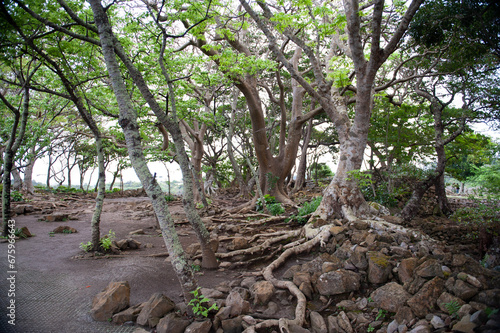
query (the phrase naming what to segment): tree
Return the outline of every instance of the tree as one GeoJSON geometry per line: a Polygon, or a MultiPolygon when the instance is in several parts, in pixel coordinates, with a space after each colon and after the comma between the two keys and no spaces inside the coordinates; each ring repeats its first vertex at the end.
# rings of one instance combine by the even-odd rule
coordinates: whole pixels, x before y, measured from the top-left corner
{"type": "MultiPolygon", "coordinates": [[[[397,10],[403,8],[391,8],[390,15],[384,17],[385,6],[383,1],[376,1],[366,6],[361,6],[358,0],[344,0],[344,12],[339,11],[327,2],[314,3],[316,17],[309,18],[312,3],[297,1],[293,6],[301,10],[296,16],[289,15],[283,10],[273,12],[265,1],[256,1],[263,11],[260,15],[244,0],[239,1],[267,38],[270,50],[308,94],[318,102],[335,126],[340,141],[339,164],[333,180],[325,190],[322,201],[315,214],[326,221],[337,216],[351,220],[360,215],[369,214],[373,212],[362,196],[355,180],[348,177],[349,172],[360,170],[369,129],[373,95],[378,70],[397,48],[413,17],[423,1],[415,0],[411,2],[403,15],[399,15],[397,10]],[[276,29],[305,52],[314,75],[314,85],[310,84],[301,73],[296,70],[279,45],[276,36],[276,29]],[[350,69],[334,72],[330,62],[338,59],[337,53],[343,55],[340,59],[353,64],[353,75],[356,79],[355,86],[349,85],[345,88],[354,91],[354,117],[350,119],[347,110],[347,105],[343,93],[341,81],[348,81],[350,69]],[[332,52],[326,57],[320,57],[318,43],[315,49],[309,46],[310,41],[322,40],[323,37],[332,52]],[[388,40],[382,39],[385,20],[392,23],[399,21],[399,24],[388,25],[392,28],[388,40]],[[306,30],[307,23],[314,25],[314,31],[306,30]],[[344,45],[343,38],[347,34],[348,45],[344,45]],[[308,32],[314,36],[308,37],[308,32]]],[[[396,7],[401,5],[392,4],[396,7]]]]}

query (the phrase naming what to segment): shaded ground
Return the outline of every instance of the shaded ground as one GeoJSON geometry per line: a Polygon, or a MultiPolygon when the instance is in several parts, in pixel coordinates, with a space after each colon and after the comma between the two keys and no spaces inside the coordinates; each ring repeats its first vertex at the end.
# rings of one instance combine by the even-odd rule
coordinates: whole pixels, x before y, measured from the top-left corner
{"type": "MultiPolygon", "coordinates": [[[[0,244],[0,306],[1,310],[0,332],[42,333],[53,332],[132,332],[135,327],[117,326],[107,323],[100,323],[93,321],[89,314],[92,298],[112,281],[128,280],[131,287],[131,305],[146,301],[154,292],[162,292],[176,302],[181,301],[177,279],[165,257],[147,257],[148,255],[166,253],[163,240],[155,230],[155,220],[151,211],[148,211],[147,198],[121,198],[119,199],[106,199],[101,225],[103,235],[111,228],[116,234],[117,239],[129,238],[128,232],[141,228],[145,229],[146,235],[136,235],[132,237],[142,243],[141,249],[125,252],[120,258],[100,259],[74,259],[82,254],[78,244],[90,240],[90,223],[93,201],[71,201],[67,208],[59,207],[56,212],[64,212],[76,216],[75,220],[56,222],[38,221],[43,216],[39,212],[14,217],[17,228],[28,227],[35,237],[15,242],[15,297],[8,297],[9,285],[6,280],[10,275],[7,259],[7,243],[0,244]],[[6,309],[11,298],[15,301],[15,327],[7,323],[6,309]],[[78,230],[77,234],[48,234],[59,225],[67,225],[78,230]],[[144,248],[147,242],[154,246],[149,249],[144,248]]],[[[199,278],[200,285],[204,287],[213,287],[221,282],[239,275],[239,271],[219,271],[204,272],[199,278]]],[[[182,243],[189,244],[193,243],[193,234],[188,224],[181,224],[177,227],[182,243]]],[[[174,214],[182,210],[179,203],[171,204],[171,210],[174,214]]]]}

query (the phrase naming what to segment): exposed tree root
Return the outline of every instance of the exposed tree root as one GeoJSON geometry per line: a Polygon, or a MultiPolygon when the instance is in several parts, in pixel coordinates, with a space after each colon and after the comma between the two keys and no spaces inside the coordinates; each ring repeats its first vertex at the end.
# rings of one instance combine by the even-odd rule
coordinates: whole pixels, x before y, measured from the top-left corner
{"type": "MultiPolygon", "coordinates": [[[[248,327],[243,333],[255,333],[257,329],[274,327],[278,326],[281,333],[286,333],[290,332],[288,325],[295,325],[302,326],[305,321],[306,307],[307,301],[305,296],[292,281],[277,280],[274,276],[273,271],[283,264],[290,256],[299,254],[310,250],[319,243],[323,246],[331,235],[330,230],[331,225],[326,225],[313,231],[305,231],[306,235],[311,235],[312,238],[304,243],[290,248],[286,250],[274,261],[265,268],[263,272],[263,277],[277,288],[289,290],[291,294],[297,298],[297,305],[295,311],[295,319],[291,320],[285,318],[281,318],[278,320],[265,320],[255,325],[248,327]]],[[[305,229],[311,228],[306,225],[305,229]]]]}
{"type": "Polygon", "coordinates": [[[231,252],[225,253],[216,253],[216,257],[221,258],[228,258],[240,255],[252,255],[256,253],[260,253],[265,251],[267,249],[273,244],[290,238],[298,237],[302,230],[293,230],[295,231],[290,231],[280,236],[269,239],[260,244],[247,249],[237,250],[231,252]]]}
{"type": "Polygon", "coordinates": [[[259,263],[265,262],[271,259],[279,252],[283,249],[282,245],[279,246],[273,251],[269,254],[265,256],[261,256],[243,261],[231,263],[230,269],[234,269],[238,267],[243,267],[248,266],[256,262],[261,262],[259,263]]]}

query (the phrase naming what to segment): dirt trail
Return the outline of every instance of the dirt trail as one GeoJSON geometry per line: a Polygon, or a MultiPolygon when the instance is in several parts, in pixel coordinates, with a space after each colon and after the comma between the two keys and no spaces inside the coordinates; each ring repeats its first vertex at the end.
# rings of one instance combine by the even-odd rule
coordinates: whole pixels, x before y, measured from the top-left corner
{"type": "MultiPolygon", "coordinates": [[[[146,301],[154,292],[162,292],[176,302],[181,301],[180,288],[176,277],[169,263],[165,261],[165,257],[145,257],[149,254],[166,252],[162,238],[157,235],[153,213],[143,209],[148,203],[147,198],[106,199],[101,224],[101,235],[112,229],[116,234],[116,239],[127,238],[130,231],[142,228],[146,231],[146,235],[134,235],[133,238],[141,242],[143,246],[138,250],[130,251],[121,258],[99,259],[73,259],[82,254],[78,244],[90,240],[90,222],[93,203],[89,201],[83,205],[72,204],[65,210],[57,210],[57,212],[77,213],[77,219],[60,222],[51,222],[39,221],[41,214],[21,215],[14,218],[17,228],[26,227],[37,236],[24,240],[18,240],[15,244],[15,279],[15,297],[8,297],[10,283],[6,280],[10,276],[7,258],[7,243],[0,243],[0,305],[1,311],[0,332],[36,333],[89,332],[132,332],[136,327],[116,326],[110,323],[101,323],[93,321],[89,314],[93,297],[107,286],[110,281],[128,280],[131,287],[131,305],[146,301]],[[78,233],[49,235],[51,231],[61,225],[67,225],[78,230],[78,233]],[[9,324],[6,312],[11,299],[15,300],[15,326],[9,324]],[[152,244],[153,248],[143,248],[146,243],[152,244]]],[[[223,271],[206,272],[198,278],[202,287],[213,287],[239,273],[223,271]]],[[[183,224],[177,228],[183,243],[190,244],[195,240],[189,225],[183,224]]],[[[173,204],[170,209],[174,215],[182,210],[179,204],[173,204]]]]}

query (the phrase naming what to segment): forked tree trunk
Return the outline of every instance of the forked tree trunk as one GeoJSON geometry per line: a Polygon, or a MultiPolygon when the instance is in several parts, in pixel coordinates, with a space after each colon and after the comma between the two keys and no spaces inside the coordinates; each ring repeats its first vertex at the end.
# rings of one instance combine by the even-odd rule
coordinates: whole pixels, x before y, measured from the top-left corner
{"type": "Polygon", "coordinates": [[[153,205],[167,249],[170,255],[172,266],[179,280],[186,301],[192,298],[191,292],[197,288],[197,284],[190,266],[188,265],[171,216],[163,192],[148,168],[141,144],[141,138],[135,112],[119,68],[114,49],[115,41],[107,16],[99,0],[89,0],[94,14],[94,19],[98,28],[103,52],[106,64],[120,111],[119,123],[123,130],[131,163],[153,205]]]}

